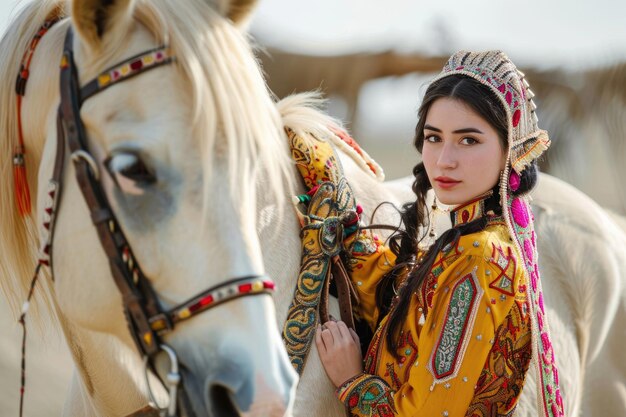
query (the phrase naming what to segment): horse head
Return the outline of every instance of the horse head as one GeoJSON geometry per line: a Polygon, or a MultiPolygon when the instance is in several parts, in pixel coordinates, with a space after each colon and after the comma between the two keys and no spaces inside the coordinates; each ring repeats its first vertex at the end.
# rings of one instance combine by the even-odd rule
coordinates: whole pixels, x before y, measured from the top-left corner
{"type": "MultiPolygon", "coordinates": [[[[53,176],[59,136],[72,137],[71,97],[61,81],[61,112],[57,114],[59,71],[53,65],[64,57],[61,67],[75,70],[78,90],[73,118],[84,132],[85,148],[79,153],[70,144],[59,181],[61,186],[55,211],[50,263],[55,281],[50,292],[80,375],[71,388],[90,400],[67,405],[69,415],[125,415],[144,406],[153,395],[157,404],[167,404],[167,392],[154,374],[166,381],[173,357],[178,359],[184,392],[180,414],[198,417],[236,415],[281,416],[291,413],[297,378],[287,358],[278,332],[270,280],[265,273],[255,216],[258,191],[279,200],[288,166],[274,156],[286,153],[281,120],[239,25],[245,24],[251,4],[247,1],[187,1],[74,0],[69,17],[56,24],[42,40],[33,60],[28,88],[21,110],[30,168],[39,168],[38,180],[30,177],[31,188],[37,190],[37,224],[47,223],[46,205],[51,195],[45,185],[53,176]],[[111,277],[114,261],[101,242],[107,228],[127,243],[118,247],[131,286],[149,288],[137,297],[142,301],[152,298],[164,321],[145,332],[134,320],[129,327],[125,316],[134,316],[134,310],[121,308],[135,290],[122,294],[111,277]],[[97,188],[110,210],[94,209],[82,195],[86,192],[79,184],[80,170],[97,188]],[[85,93],[92,79],[95,90],[85,93]],[[156,60],[163,63],[147,71],[156,60]],[[98,231],[93,223],[106,225],[98,231]],[[206,311],[193,316],[194,309],[206,311]]],[[[45,10],[31,4],[22,14],[22,38],[28,37],[28,22],[49,13],[64,13],[62,3],[48,2],[45,10]]],[[[22,226],[13,221],[11,233],[26,235],[34,220],[28,217],[22,226]]],[[[21,276],[17,268],[9,276],[21,276]]]]}

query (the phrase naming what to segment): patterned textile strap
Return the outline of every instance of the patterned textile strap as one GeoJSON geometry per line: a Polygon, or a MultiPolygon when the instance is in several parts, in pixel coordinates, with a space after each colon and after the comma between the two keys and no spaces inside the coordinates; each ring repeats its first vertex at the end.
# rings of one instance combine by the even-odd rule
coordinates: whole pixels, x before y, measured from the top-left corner
{"type": "Polygon", "coordinates": [[[350,136],[344,130],[336,128],[331,128],[337,139],[334,142],[340,149],[352,156],[356,163],[360,166],[367,172],[371,173],[375,178],[382,182],[385,178],[384,172],[381,166],[363,150],[359,144],[350,136]]]}
{"type": "Polygon", "coordinates": [[[533,348],[533,355],[540,386],[538,390],[539,405],[542,410],[540,416],[557,417],[564,416],[564,408],[559,387],[559,379],[555,356],[549,333],[548,321],[546,316],[539,273],[535,231],[533,226],[534,218],[528,202],[521,198],[509,196],[506,213],[509,218],[507,222],[513,230],[510,231],[516,242],[532,284],[527,287],[527,295],[530,301],[533,348]]]}
{"type": "Polygon", "coordinates": [[[344,227],[349,227],[359,221],[356,212],[356,205],[351,188],[343,176],[343,171],[331,145],[315,139],[308,141],[297,135],[292,130],[287,130],[293,158],[303,179],[309,195],[300,197],[299,202],[308,202],[307,214],[298,213],[302,224],[301,236],[302,248],[301,266],[294,294],[283,329],[283,340],[294,369],[301,375],[311,346],[315,328],[318,322],[320,300],[325,283],[329,277],[332,259],[340,253],[343,248],[344,227]]]}

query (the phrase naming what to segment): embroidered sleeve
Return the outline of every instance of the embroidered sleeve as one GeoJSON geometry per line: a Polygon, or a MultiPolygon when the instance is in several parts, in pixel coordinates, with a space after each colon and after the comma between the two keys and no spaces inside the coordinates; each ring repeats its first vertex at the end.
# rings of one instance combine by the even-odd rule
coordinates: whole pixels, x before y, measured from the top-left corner
{"type": "Polygon", "coordinates": [[[357,236],[352,236],[344,241],[344,245],[349,251],[349,258],[348,269],[351,280],[360,297],[360,303],[357,310],[358,315],[367,322],[372,330],[374,330],[378,320],[378,310],[376,306],[376,289],[378,284],[383,277],[393,266],[395,262],[395,256],[389,248],[383,245],[377,236],[367,231],[363,231],[357,236]]]}
{"type": "Polygon", "coordinates": [[[389,385],[382,379],[376,376],[365,374],[361,374],[345,382],[336,391],[338,399],[349,409],[351,416],[391,417],[397,414],[394,404],[393,395],[394,393],[389,385]]]}

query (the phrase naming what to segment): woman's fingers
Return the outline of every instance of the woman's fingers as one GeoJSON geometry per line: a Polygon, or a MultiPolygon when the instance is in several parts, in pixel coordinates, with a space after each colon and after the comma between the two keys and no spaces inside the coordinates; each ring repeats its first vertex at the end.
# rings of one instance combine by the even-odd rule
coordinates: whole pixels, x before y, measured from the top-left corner
{"type": "Polygon", "coordinates": [[[354,337],[343,322],[327,322],[322,326],[318,326],[315,337],[320,358],[327,374],[335,386],[339,386],[343,382],[357,374],[362,372],[362,358],[359,344],[355,342],[354,338],[358,339],[355,334],[354,337]]]}
{"type": "Polygon", "coordinates": [[[351,335],[350,330],[347,326],[344,321],[339,321],[337,324],[338,329],[341,335],[342,339],[349,341],[353,339],[351,335]]]}
{"type": "Polygon", "coordinates": [[[347,345],[354,344],[360,356],[361,352],[360,340],[358,336],[354,330],[350,328],[343,322],[338,322],[338,327],[340,330],[342,337],[342,341],[347,345]]]}
{"type": "Polygon", "coordinates": [[[352,329],[351,328],[349,329],[350,335],[355,343],[358,345],[360,345],[360,339],[356,332],[352,329]]]}
{"type": "Polygon", "coordinates": [[[318,326],[316,334],[316,343],[323,345],[324,349],[327,351],[347,346],[353,344],[360,346],[359,336],[353,330],[348,328],[344,321],[340,321],[336,322],[330,321],[321,326],[318,326]]]}
{"type": "Polygon", "coordinates": [[[315,334],[315,339],[318,351],[321,353],[319,354],[325,354],[327,349],[322,338],[322,326],[318,324],[315,334]]]}
{"type": "Polygon", "coordinates": [[[329,323],[325,323],[322,327],[321,336],[323,342],[327,350],[330,350],[333,345],[335,344],[335,340],[333,332],[331,331],[329,327],[329,323]]]}
{"type": "Polygon", "coordinates": [[[325,322],[326,329],[328,329],[332,335],[334,343],[337,344],[341,343],[341,342],[343,338],[337,322],[330,321],[326,323],[325,322]]]}
{"type": "Polygon", "coordinates": [[[356,332],[352,329],[349,329],[350,333],[350,335],[354,343],[355,344],[360,356],[362,357],[362,353],[360,339],[356,332]]]}

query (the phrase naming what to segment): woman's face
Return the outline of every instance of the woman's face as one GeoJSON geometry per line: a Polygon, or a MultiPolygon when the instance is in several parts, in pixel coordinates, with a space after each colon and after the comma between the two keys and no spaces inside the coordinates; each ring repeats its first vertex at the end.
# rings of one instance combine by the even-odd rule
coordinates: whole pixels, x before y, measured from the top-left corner
{"type": "Polygon", "coordinates": [[[500,173],[505,167],[506,157],[496,130],[490,124],[471,108],[460,100],[451,98],[440,98],[433,102],[427,114],[424,129],[424,143],[422,151],[423,162],[430,182],[438,199],[445,205],[459,205],[469,201],[485,193],[494,187],[499,180],[500,173]]]}

